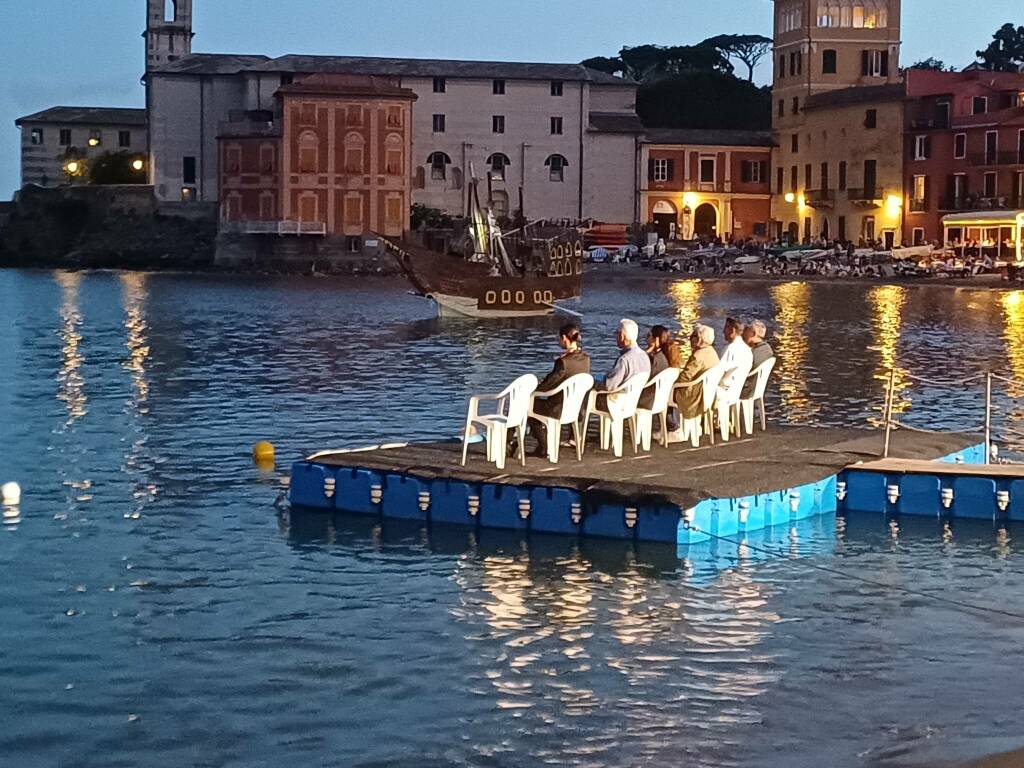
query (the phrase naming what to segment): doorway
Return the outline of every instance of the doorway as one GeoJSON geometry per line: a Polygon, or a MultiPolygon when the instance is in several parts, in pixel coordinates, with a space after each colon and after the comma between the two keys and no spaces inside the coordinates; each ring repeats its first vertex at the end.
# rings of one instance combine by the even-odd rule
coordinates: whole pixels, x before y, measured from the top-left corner
{"type": "Polygon", "coordinates": [[[677,226],[677,214],[675,208],[669,203],[665,201],[660,201],[655,204],[652,213],[653,223],[659,238],[667,242],[670,238],[672,233],[677,226]]]}
{"type": "Polygon", "coordinates": [[[714,206],[709,203],[704,203],[697,207],[694,216],[694,233],[696,237],[702,237],[713,238],[717,236],[717,212],[714,206]]]}

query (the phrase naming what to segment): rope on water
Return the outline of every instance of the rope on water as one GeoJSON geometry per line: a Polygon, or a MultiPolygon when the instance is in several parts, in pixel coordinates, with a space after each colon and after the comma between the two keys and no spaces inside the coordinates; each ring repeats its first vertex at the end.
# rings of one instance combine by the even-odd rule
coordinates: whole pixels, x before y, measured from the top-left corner
{"type": "Polygon", "coordinates": [[[958,386],[984,380],[987,374],[980,373],[958,379],[950,380],[938,380],[905,372],[904,377],[910,380],[935,386],[945,387],[950,386],[958,386]]]}
{"type": "MultiPolygon", "coordinates": [[[[1016,612],[939,595],[910,587],[895,585],[829,566],[802,560],[803,565],[814,570],[870,585],[907,594],[979,613],[998,615],[1024,622],[1024,614],[1016,612]]],[[[788,558],[791,554],[787,551],[738,541],[702,530],[694,529],[709,537],[738,547],[744,546],[752,550],[776,557],[788,558]]]]}

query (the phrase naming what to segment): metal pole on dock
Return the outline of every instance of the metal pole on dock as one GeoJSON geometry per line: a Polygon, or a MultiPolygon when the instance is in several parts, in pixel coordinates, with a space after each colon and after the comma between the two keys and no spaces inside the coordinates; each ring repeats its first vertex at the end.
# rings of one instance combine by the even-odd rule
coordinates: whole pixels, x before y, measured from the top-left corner
{"type": "Polygon", "coordinates": [[[883,416],[885,424],[885,436],[883,454],[883,458],[888,458],[890,445],[892,420],[893,395],[895,383],[895,378],[896,372],[894,367],[890,374],[883,416]]]}
{"type": "Polygon", "coordinates": [[[990,371],[986,376],[986,401],[985,424],[985,443],[984,441],[985,453],[984,464],[989,465],[991,461],[991,432],[992,410],[992,375],[990,371]]]}

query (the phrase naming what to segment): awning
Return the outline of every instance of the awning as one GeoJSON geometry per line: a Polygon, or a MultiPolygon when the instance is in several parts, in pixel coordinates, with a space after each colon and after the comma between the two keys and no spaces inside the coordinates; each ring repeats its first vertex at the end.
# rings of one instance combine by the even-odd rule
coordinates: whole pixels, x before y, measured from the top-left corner
{"type": "Polygon", "coordinates": [[[950,214],[943,217],[942,221],[945,226],[1010,226],[1024,224],[1024,210],[1001,210],[999,211],[975,211],[950,214]]]}

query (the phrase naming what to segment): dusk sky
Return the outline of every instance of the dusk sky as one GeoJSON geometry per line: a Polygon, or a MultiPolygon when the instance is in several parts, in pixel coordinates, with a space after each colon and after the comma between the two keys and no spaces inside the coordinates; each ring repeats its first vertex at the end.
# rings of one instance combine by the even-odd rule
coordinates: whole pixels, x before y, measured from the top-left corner
{"type": "MultiPolygon", "coordinates": [[[[771,34],[771,0],[641,0],[632,3],[621,0],[522,0],[499,4],[462,0],[195,0],[195,51],[268,54],[302,53],[572,62],[596,55],[613,55],[622,45],[694,43],[719,32],[771,34]]],[[[54,105],[142,106],[144,0],[0,0],[0,26],[6,33],[0,52],[0,70],[4,74],[0,97],[0,200],[19,186],[19,133],[13,123],[17,117],[54,105]]],[[[961,67],[973,60],[975,51],[985,46],[995,30],[1004,22],[1024,23],[1020,0],[987,0],[982,4],[961,0],[904,0],[903,60],[906,64],[931,55],[961,67]]],[[[769,70],[763,66],[759,79],[766,82],[769,70]]]]}

